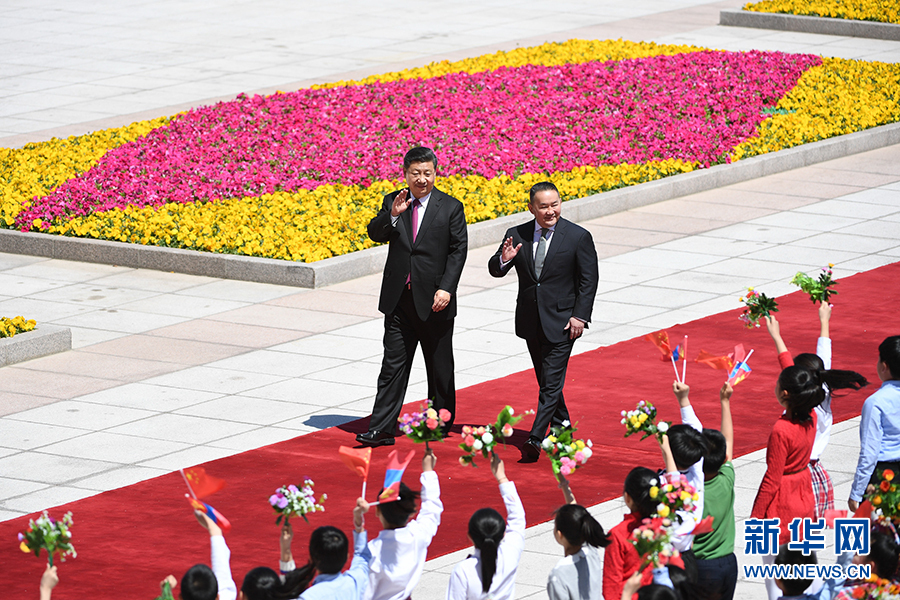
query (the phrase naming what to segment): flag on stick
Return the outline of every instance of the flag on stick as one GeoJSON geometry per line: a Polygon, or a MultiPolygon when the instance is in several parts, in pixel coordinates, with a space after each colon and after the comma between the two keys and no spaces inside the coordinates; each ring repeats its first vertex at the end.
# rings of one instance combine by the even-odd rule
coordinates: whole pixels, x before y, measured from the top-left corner
{"type": "Polygon", "coordinates": [[[371,460],[372,448],[356,449],[344,446],[339,446],[339,456],[344,464],[363,479],[361,497],[365,498],[366,493],[367,481],[371,460]]]}
{"type": "Polygon", "coordinates": [[[220,527],[223,533],[228,533],[231,529],[231,525],[227,518],[226,518],[209,504],[202,502],[185,494],[186,498],[193,509],[204,513],[214,522],[220,527]]]}
{"type": "Polygon", "coordinates": [[[391,501],[396,499],[399,494],[401,478],[406,468],[414,456],[415,450],[410,450],[407,456],[401,460],[397,450],[392,450],[388,457],[388,463],[385,475],[383,490],[379,497],[379,501],[391,501]]]}
{"type": "Polygon", "coordinates": [[[731,370],[727,381],[730,385],[734,386],[745,378],[750,374],[751,370],[747,363],[754,350],[751,350],[744,359],[737,362],[731,370]]]}
{"type": "Polygon", "coordinates": [[[664,361],[671,360],[673,353],[669,343],[669,338],[667,332],[663,330],[654,333],[646,334],[645,338],[652,342],[660,351],[662,354],[660,360],[664,361]]]}
{"type": "Polygon", "coordinates": [[[222,489],[226,483],[223,479],[207,474],[204,468],[200,467],[194,467],[184,470],[180,470],[183,477],[192,497],[200,499],[212,494],[222,489]]]}

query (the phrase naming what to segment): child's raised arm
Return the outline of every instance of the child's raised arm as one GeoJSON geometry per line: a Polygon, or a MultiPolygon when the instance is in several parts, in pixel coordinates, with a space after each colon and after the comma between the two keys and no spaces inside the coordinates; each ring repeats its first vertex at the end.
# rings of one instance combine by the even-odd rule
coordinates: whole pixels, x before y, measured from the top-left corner
{"type": "Polygon", "coordinates": [[[576,500],[570,488],[569,482],[565,476],[561,473],[557,473],[556,477],[559,483],[558,487],[560,488],[563,493],[565,502],[567,504],[577,504],[576,500]]]}
{"type": "Polygon", "coordinates": [[[673,384],[673,391],[678,401],[681,408],[685,408],[692,405],[689,398],[690,387],[686,384],[676,381],[673,384]]]}
{"type": "Polygon", "coordinates": [[[503,462],[496,453],[493,453],[491,460],[491,471],[500,485],[509,481],[505,474],[505,467],[503,462]]]}
{"type": "Polygon", "coordinates": [[[830,338],[830,334],[829,325],[832,311],[832,307],[829,303],[821,302],[818,309],[820,325],[820,332],[819,337],[824,338],[830,338]]]}
{"type": "Polygon", "coordinates": [[[53,588],[56,586],[59,580],[56,566],[51,566],[48,564],[40,580],[40,596],[41,600],[50,600],[53,588]]]}
{"type": "Polygon", "coordinates": [[[426,448],[422,463],[422,468],[423,472],[433,471],[436,464],[436,456],[431,448],[426,448]]]}
{"type": "Polygon", "coordinates": [[[291,547],[293,536],[293,532],[289,520],[285,519],[283,523],[279,540],[280,548],[280,570],[283,574],[291,571],[295,568],[295,564],[293,560],[291,547]]]}
{"type": "Polygon", "coordinates": [[[667,473],[677,473],[678,469],[672,454],[668,435],[663,435],[659,442],[667,473]]]}
{"type": "Polygon", "coordinates": [[[730,398],[733,392],[732,386],[726,381],[720,390],[721,418],[721,432],[726,441],[726,462],[732,461],[733,455],[733,447],[734,437],[733,424],[730,406],[730,398]]]}

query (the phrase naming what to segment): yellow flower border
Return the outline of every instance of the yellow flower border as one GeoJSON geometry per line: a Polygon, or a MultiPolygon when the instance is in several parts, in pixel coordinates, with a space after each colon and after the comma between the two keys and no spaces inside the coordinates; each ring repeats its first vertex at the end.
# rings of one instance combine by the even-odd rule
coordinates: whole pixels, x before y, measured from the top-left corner
{"type": "Polygon", "coordinates": [[[17,316],[12,318],[0,317],[0,339],[13,337],[17,334],[34,330],[36,326],[36,320],[27,320],[22,316],[17,316]]]}
{"type": "MultiPolygon", "coordinates": [[[[366,225],[378,209],[381,196],[397,187],[400,181],[380,181],[368,186],[323,185],[313,190],[185,204],[170,203],[158,208],[131,207],[100,212],[51,227],[51,233],[135,243],[310,262],[374,246],[366,234],[366,225]]],[[[829,58],[805,72],[795,87],[779,103],[773,115],[762,123],[756,136],[737,146],[729,159],[737,160],[900,120],[900,65],[829,58]]],[[[490,179],[477,176],[440,178],[438,187],[464,201],[468,222],[474,223],[525,210],[528,188],[539,180],[555,181],[564,199],[577,198],[697,169],[699,165],[673,161],[654,161],[649,163],[577,168],[565,173],[526,173],[512,179],[504,175],[490,179]]],[[[105,152],[169,122],[172,116],[84,135],[27,146],[20,150],[0,149],[0,227],[12,225],[16,214],[35,196],[42,197],[66,180],[90,168],[105,152]]],[[[617,41],[572,40],[561,44],[553,43],[452,62],[447,61],[355,81],[342,81],[318,87],[330,87],[443,75],[454,72],[473,72],[527,64],[549,65],[630,58],[699,51],[703,48],[617,41]]]]}
{"type": "Polygon", "coordinates": [[[742,10],[757,12],[791,14],[803,16],[812,16],[852,20],[858,20],[900,24],[900,5],[894,0],[763,0],[759,2],[746,4],[742,10]]]}

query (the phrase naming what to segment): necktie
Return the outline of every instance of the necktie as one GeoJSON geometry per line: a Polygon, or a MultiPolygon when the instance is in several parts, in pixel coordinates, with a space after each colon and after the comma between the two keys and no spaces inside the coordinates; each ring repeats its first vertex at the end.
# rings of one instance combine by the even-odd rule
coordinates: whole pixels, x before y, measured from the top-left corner
{"type": "Polygon", "coordinates": [[[421,203],[419,199],[414,199],[412,209],[412,223],[413,241],[415,241],[417,236],[418,229],[419,215],[419,210],[421,206],[421,203]]]}
{"type": "Polygon", "coordinates": [[[540,277],[543,266],[547,247],[547,236],[550,230],[547,228],[541,228],[541,235],[538,244],[535,256],[535,270],[538,280],[540,277]]]}

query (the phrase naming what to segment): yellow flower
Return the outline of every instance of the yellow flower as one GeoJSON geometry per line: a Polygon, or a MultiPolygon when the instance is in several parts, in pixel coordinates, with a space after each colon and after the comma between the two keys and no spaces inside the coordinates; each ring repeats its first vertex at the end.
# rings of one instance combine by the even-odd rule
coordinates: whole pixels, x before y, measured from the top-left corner
{"type": "Polygon", "coordinates": [[[657,513],[660,517],[665,518],[670,514],[670,510],[668,506],[663,504],[660,504],[657,508],[657,513]]]}
{"type": "Polygon", "coordinates": [[[655,499],[657,497],[659,492],[659,488],[655,486],[654,486],[650,488],[649,493],[651,499],[655,499]]]}

